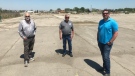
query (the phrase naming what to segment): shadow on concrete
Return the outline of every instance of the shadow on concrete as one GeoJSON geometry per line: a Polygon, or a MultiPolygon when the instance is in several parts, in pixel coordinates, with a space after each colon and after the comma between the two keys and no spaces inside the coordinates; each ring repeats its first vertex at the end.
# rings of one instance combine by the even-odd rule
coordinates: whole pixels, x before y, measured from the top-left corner
{"type": "MultiPolygon", "coordinates": [[[[32,52],[31,55],[33,58],[35,56],[35,52],[32,52]]],[[[24,54],[23,53],[20,57],[20,58],[24,58],[24,54]]]]}
{"type": "MultiPolygon", "coordinates": [[[[64,53],[63,49],[58,49],[54,51],[58,54],[63,54],[64,53]]],[[[66,54],[70,55],[69,54],[69,51],[67,50],[66,49],[66,54]]]]}
{"type": "Polygon", "coordinates": [[[59,54],[63,54],[63,49],[59,49],[55,50],[56,53],[59,54]]]}
{"type": "Polygon", "coordinates": [[[84,59],[84,60],[87,64],[98,72],[102,74],[103,76],[105,74],[104,71],[100,71],[100,69],[104,68],[102,67],[97,63],[96,62],[89,59],[84,59]]]}

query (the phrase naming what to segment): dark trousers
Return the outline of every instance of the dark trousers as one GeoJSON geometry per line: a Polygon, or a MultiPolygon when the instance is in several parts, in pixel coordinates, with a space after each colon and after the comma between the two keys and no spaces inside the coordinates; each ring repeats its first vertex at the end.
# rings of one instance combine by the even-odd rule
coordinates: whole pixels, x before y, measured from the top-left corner
{"type": "Polygon", "coordinates": [[[103,44],[99,42],[98,45],[101,52],[102,57],[103,61],[103,67],[108,75],[109,73],[110,75],[110,54],[112,46],[113,45],[103,44]]]}
{"type": "Polygon", "coordinates": [[[29,38],[25,40],[23,40],[24,44],[24,61],[29,60],[30,57],[31,59],[32,55],[32,51],[34,46],[35,38],[29,38]]]}
{"type": "Polygon", "coordinates": [[[63,41],[63,46],[64,54],[68,53],[67,52],[66,49],[66,44],[68,40],[68,43],[69,53],[72,53],[72,42],[71,35],[62,35],[63,41]]]}

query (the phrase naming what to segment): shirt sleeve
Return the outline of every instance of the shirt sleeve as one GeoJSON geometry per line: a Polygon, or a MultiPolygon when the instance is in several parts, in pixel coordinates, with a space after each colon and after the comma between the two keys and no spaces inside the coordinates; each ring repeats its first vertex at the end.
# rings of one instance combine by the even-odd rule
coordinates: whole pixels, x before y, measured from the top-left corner
{"type": "Polygon", "coordinates": [[[62,28],[62,21],[59,26],[60,31],[62,28]]]}
{"type": "Polygon", "coordinates": [[[97,26],[99,32],[99,29],[100,31],[99,27],[101,24],[101,19],[98,24],[98,28],[97,26]]]}
{"type": "Polygon", "coordinates": [[[113,33],[118,31],[118,25],[116,21],[113,21],[112,24],[112,29],[113,33]]]}
{"type": "Polygon", "coordinates": [[[35,36],[36,32],[37,27],[34,21],[34,34],[35,36]]]}
{"type": "Polygon", "coordinates": [[[23,29],[21,21],[18,28],[18,32],[19,34],[23,39],[25,37],[23,33],[23,29]]]}
{"type": "Polygon", "coordinates": [[[74,31],[74,27],[72,22],[72,28],[71,26],[72,31],[74,31]]]}

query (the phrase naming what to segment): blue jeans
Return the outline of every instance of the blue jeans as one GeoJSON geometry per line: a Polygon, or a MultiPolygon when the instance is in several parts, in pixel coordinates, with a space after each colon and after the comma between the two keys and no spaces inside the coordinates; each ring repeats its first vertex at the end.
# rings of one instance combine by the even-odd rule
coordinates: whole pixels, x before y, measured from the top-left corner
{"type": "Polygon", "coordinates": [[[108,75],[109,73],[110,75],[110,54],[112,46],[113,45],[103,44],[99,42],[98,43],[99,49],[100,49],[103,61],[103,67],[108,75]]]}
{"type": "Polygon", "coordinates": [[[69,53],[72,53],[72,44],[71,35],[62,35],[63,41],[63,47],[64,53],[65,55],[67,53],[66,48],[66,44],[68,40],[68,43],[69,53]]]}

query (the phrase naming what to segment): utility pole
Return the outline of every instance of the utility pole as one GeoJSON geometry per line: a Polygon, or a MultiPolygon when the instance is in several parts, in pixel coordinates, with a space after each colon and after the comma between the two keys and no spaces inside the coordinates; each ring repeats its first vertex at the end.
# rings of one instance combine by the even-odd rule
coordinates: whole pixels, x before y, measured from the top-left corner
{"type": "Polygon", "coordinates": [[[92,4],[91,6],[91,13],[92,11],[92,4]]]}

